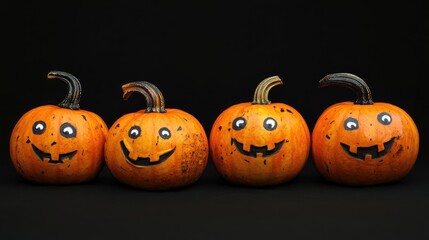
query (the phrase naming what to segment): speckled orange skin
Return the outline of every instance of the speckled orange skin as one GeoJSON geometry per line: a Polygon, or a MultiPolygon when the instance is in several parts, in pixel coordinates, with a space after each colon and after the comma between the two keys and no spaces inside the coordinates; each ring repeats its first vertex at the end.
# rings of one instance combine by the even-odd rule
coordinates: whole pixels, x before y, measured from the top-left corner
{"type": "Polygon", "coordinates": [[[222,177],[231,183],[235,184],[251,186],[268,186],[282,184],[296,177],[300,172],[308,159],[310,148],[310,134],[306,122],[297,110],[283,103],[255,104],[249,103],[241,103],[230,107],[221,113],[212,126],[210,137],[210,151],[212,159],[217,170],[222,177]],[[238,150],[235,141],[242,145],[243,150],[251,153],[251,149],[255,147],[266,147],[267,151],[272,151],[271,155],[263,156],[263,153],[259,152],[252,156],[247,155],[238,150]],[[272,131],[267,131],[263,125],[264,121],[268,116],[276,120],[278,125],[276,129],[272,131]],[[232,127],[233,121],[238,117],[242,117],[247,120],[247,124],[242,130],[236,130],[232,127]],[[283,145],[279,148],[275,150],[283,141],[283,145]]]}
{"type": "Polygon", "coordinates": [[[104,142],[107,135],[108,128],[102,119],[94,113],[83,110],[73,110],[52,105],[46,105],[32,109],[23,115],[16,124],[12,132],[10,140],[10,155],[12,162],[18,173],[26,179],[35,183],[50,184],[67,184],[87,182],[94,179],[98,174],[104,164],[103,151],[104,142]],[[69,123],[76,129],[76,137],[66,138],[60,134],[60,126],[65,123],[69,123]],[[47,124],[44,132],[40,134],[33,133],[33,124],[37,121],[42,121],[47,124]],[[71,158],[60,156],[75,152],[71,158]]]}
{"type": "Polygon", "coordinates": [[[196,118],[186,112],[176,109],[165,109],[168,111],[163,113],[153,112],[146,113],[144,110],[127,114],[121,117],[111,126],[105,146],[105,150],[106,164],[115,178],[124,184],[134,187],[147,190],[164,190],[182,188],[190,185],[196,182],[203,173],[206,167],[208,158],[208,142],[207,137],[203,128],[196,118]],[[141,135],[133,140],[129,135],[129,131],[134,126],[138,126],[141,130],[141,135]],[[163,139],[160,135],[160,128],[168,128],[172,136],[168,139],[163,139]],[[162,157],[164,154],[170,155],[168,158],[162,157]],[[143,163],[138,166],[137,162],[143,163]]]}
{"type": "Polygon", "coordinates": [[[312,156],[318,172],[329,181],[341,184],[358,186],[365,185],[374,185],[399,181],[408,174],[414,165],[417,158],[419,147],[419,136],[417,128],[410,116],[403,110],[393,105],[386,103],[376,103],[368,105],[355,104],[351,102],[342,102],[331,106],[324,111],[317,121],[312,133],[312,156]],[[360,127],[352,131],[345,130],[344,121],[350,117],[357,119],[360,127]],[[377,115],[383,112],[390,114],[392,121],[390,125],[384,125],[377,120],[377,115]],[[359,148],[362,159],[355,157],[342,147],[341,143],[346,144],[350,152],[356,154],[359,148]],[[371,145],[377,151],[376,155],[365,154],[363,148],[370,149],[371,145]]]}

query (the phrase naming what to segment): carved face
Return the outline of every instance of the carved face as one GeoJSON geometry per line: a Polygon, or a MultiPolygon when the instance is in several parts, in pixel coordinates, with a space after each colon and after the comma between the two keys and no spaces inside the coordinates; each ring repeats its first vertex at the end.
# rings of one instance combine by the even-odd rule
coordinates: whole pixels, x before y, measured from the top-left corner
{"type": "Polygon", "coordinates": [[[67,122],[62,123],[58,129],[53,129],[53,124],[46,124],[46,122],[42,120],[39,120],[34,122],[32,129],[33,134],[32,139],[32,142],[29,137],[29,141],[34,143],[31,143],[32,148],[37,157],[42,161],[47,161],[51,164],[63,164],[67,160],[71,160],[77,154],[78,150],[72,148],[76,148],[76,143],[77,129],[71,123],[67,122]],[[48,135],[51,134],[52,137],[55,133],[59,135],[56,139],[60,138],[61,135],[60,145],[63,145],[63,147],[54,147],[59,143],[55,140],[48,144],[44,143],[49,137],[44,134],[48,135]]]}
{"type": "Polygon", "coordinates": [[[241,103],[233,106],[224,111],[217,119],[213,125],[210,137],[210,147],[214,163],[219,172],[230,181],[235,182],[254,185],[263,185],[276,184],[291,178],[299,172],[308,157],[310,140],[310,135],[306,123],[300,114],[294,109],[286,104],[278,103],[274,103],[266,105],[253,105],[250,103],[241,103]]]}
{"type": "Polygon", "coordinates": [[[416,151],[418,147],[418,133],[413,121],[404,111],[392,105],[384,103],[375,103],[371,105],[361,105],[347,102],[334,105],[327,109],[319,118],[313,131],[312,141],[313,155],[318,168],[324,175],[337,178],[346,181],[363,183],[378,182],[385,178],[389,181],[401,177],[411,169],[416,159],[416,151]]]}
{"type": "MultiPolygon", "coordinates": [[[[167,146],[165,150],[159,149],[161,145],[167,145],[158,142],[161,141],[162,142],[171,138],[171,131],[166,127],[161,127],[158,131],[158,136],[156,136],[158,143],[154,145],[156,145],[155,152],[149,153],[145,156],[139,156],[138,151],[139,141],[130,141],[126,139],[120,142],[122,151],[128,162],[136,166],[150,166],[155,164],[159,164],[165,161],[173,154],[175,150],[175,146],[171,147],[167,146]],[[131,142],[130,145],[133,145],[130,152],[126,145],[124,141],[131,142]]],[[[136,125],[130,128],[128,135],[130,139],[136,139],[140,137],[142,133],[141,132],[141,128],[136,125]]],[[[149,140],[148,138],[144,140],[149,140]]],[[[140,142],[140,147],[142,144],[140,142]]]]}
{"type": "Polygon", "coordinates": [[[165,121],[163,126],[160,120],[149,126],[143,122],[135,122],[133,126],[128,127],[127,133],[119,143],[122,153],[129,164],[138,167],[151,166],[165,162],[173,155],[176,149],[176,140],[175,136],[178,131],[181,131],[180,126],[175,126],[173,133],[170,129],[172,126],[165,121]]]}
{"type": "Polygon", "coordinates": [[[208,142],[203,128],[195,118],[185,112],[175,109],[170,109],[165,113],[146,113],[143,111],[127,114],[118,119],[112,126],[109,131],[109,136],[106,142],[105,149],[106,163],[113,175],[120,181],[124,183],[135,187],[153,190],[157,190],[173,188],[196,181],[202,173],[206,166],[208,155],[208,142]]]}
{"type": "Polygon", "coordinates": [[[105,139],[107,132],[107,127],[103,121],[96,115],[90,112],[82,110],[72,110],[49,105],[36,108],[26,113],[16,125],[13,131],[10,142],[10,148],[11,158],[18,172],[26,178],[35,182],[48,183],[67,183],[80,182],[95,177],[103,164],[103,148],[105,139]]]}
{"type": "Polygon", "coordinates": [[[266,117],[262,122],[260,118],[247,119],[244,117],[238,117],[233,120],[232,124],[231,141],[237,150],[242,154],[253,158],[268,157],[279,152],[285,141],[284,136],[278,133],[282,131],[281,129],[277,130],[278,134],[270,133],[277,129],[278,123],[273,117],[266,117]],[[269,139],[263,137],[265,135],[269,135],[269,139]]]}
{"type": "MultiPolygon", "coordinates": [[[[392,136],[392,134],[398,134],[391,131],[388,126],[392,124],[392,116],[386,112],[377,113],[375,112],[368,117],[373,118],[372,120],[367,117],[359,116],[354,117],[350,116],[344,120],[344,134],[350,135],[342,141],[340,140],[340,145],[345,152],[356,160],[375,161],[390,152],[392,147],[399,136],[392,136]],[[368,136],[371,130],[371,127],[379,128],[385,134],[381,135],[368,136]]],[[[396,147],[396,154],[402,149],[396,147]]]]}

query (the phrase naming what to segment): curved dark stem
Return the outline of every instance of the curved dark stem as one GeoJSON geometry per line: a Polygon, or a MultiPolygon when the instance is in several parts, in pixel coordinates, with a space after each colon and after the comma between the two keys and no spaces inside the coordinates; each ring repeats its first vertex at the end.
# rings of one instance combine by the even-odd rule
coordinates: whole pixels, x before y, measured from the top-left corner
{"type": "Polygon", "coordinates": [[[271,88],[277,85],[284,84],[278,76],[272,76],[261,81],[257,87],[255,91],[254,96],[252,103],[253,104],[270,104],[271,102],[268,98],[268,94],[271,88]]]}
{"type": "Polygon", "coordinates": [[[319,82],[319,87],[334,86],[343,86],[348,88],[352,90],[356,94],[357,98],[354,102],[356,104],[363,104],[361,105],[373,104],[372,95],[369,87],[364,80],[355,75],[348,73],[334,73],[324,76],[319,82]]]}
{"type": "Polygon", "coordinates": [[[127,100],[132,93],[137,92],[143,94],[145,98],[147,103],[146,112],[157,112],[161,113],[166,112],[165,108],[165,104],[163,96],[161,92],[154,84],[144,81],[136,81],[138,82],[133,82],[125,84],[122,87],[124,100],[127,100]]]}
{"type": "Polygon", "coordinates": [[[147,105],[146,112],[150,111],[151,109],[150,105],[151,107],[153,104],[153,100],[147,91],[142,90],[141,88],[145,88],[141,85],[141,82],[131,82],[133,83],[129,83],[122,86],[123,94],[123,98],[124,100],[128,100],[128,99],[134,92],[138,92],[142,94],[145,98],[147,105]]]}
{"type": "Polygon", "coordinates": [[[80,109],[80,105],[79,104],[82,92],[81,90],[81,86],[79,81],[76,77],[69,73],[60,71],[51,71],[47,74],[48,79],[59,79],[66,83],[68,88],[68,92],[66,96],[63,100],[63,101],[58,104],[58,106],[65,108],[70,108],[68,109],[76,110],[80,109]]]}

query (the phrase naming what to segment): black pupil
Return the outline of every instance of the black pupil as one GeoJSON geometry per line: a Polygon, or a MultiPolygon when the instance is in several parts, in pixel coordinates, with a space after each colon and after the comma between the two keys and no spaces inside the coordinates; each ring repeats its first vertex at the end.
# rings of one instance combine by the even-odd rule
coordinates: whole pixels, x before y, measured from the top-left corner
{"type": "Polygon", "coordinates": [[[378,121],[384,125],[388,125],[390,124],[392,120],[390,114],[386,113],[387,112],[384,112],[380,113],[377,117],[378,121]]]}
{"type": "Polygon", "coordinates": [[[76,130],[74,126],[73,126],[69,123],[65,123],[61,125],[60,130],[60,134],[63,136],[67,138],[75,137],[76,135],[76,130]]]}
{"type": "Polygon", "coordinates": [[[169,139],[171,137],[171,133],[169,129],[165,127],[163,127],[159,129],[159,135],[164,139],[169,139]]]}
{"type": "Polygon", "coordinates": [[[243,129],[246,125],[246,121],[243,117],[240,117],[236,118],[233,122],[233,129],[238,130],[239,130],[243,129]]]}
{"type": "Polygon", "coordinates": [[[358,121],[356,119],[352,118],[349,118],[345,120],[344,124],[344,128],[347,130],[354,130],[358,128],[358,121]]]}
{"type": "Polygon", "coordinates": [[[139,126],[133,126],[129,131],[129,137],[134,139],[140,136],[141,130],[139,126]]]}
{"type": "Polygon", "coordinates": [[[276,129],[277,125],[277,123],[273,118],[269,117],[264,120],[264,128],[269,131],[271,131],[275,129],[276,129]]]}
{"type": "Polygon", "coordinates": [[[45,131],[46,127],[46,126],[45,122],[41,121],[36,121],[33,125],[33,133],[38,135],[43,133],[45,131]]]}

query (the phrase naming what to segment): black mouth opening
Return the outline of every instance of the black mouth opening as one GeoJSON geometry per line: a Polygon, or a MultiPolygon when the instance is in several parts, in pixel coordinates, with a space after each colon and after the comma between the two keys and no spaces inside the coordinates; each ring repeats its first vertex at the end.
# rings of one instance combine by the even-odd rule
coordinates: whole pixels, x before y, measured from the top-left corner
{"type": "Polygon", "coordinates": [[[358,147],[357,149],[357,153],[350,152],[350,146],[346,144],[342,143],[340,143],[345,152],[349,154],[351,156],[360,160],[365,160],[365,156],[367,155],[371,155],[372,159],[380,158],[388,153],[393,145],[395,138],[394,136],[392,139],[384,143],[384,150],[379,152],[378,149],[377,145],[366,147],[358,147]]]}
{"type": "Polygon", "coordinates": [[[283,145],[285,141],[285,140],[280,141],[282,142],[275,143],[275,147],[273,149],[269,150],[268,151],[267,146],[257,146],[251,145],[250,147],[250,151],[247,151],[243,149],[243,143],[241,143],[235,139],[233,137],[231,140],[240,153],[244,155],[249,156],[256,158],[258,153],[262,154],[263,157],[267,157],[272,155],[278,152],[283,145]]]}
{"type": "Polygon", "coordinates": [[[52,159],[51,154],[43,152],[34,145],[32,143],[32,146],[33,150],[40,160],[44,161],[44,159],[49,159],[48,163],[55,164],[61,164],[65,161],[63,160],[70,160],[76,155],[77,151],[77,150],[68,153],[62,154],[59,155],[59,159],[52,159]]]}
{"type": "Polygon", "coordinates": [[[140,166],[150,166],[162,163],[163,162],[166,160],[174,153],[175,149],[175,148],[168,152],[160,156],[158,161],[154,162],[151,162],[149,157],[139,157],[135,160],[131,159],[129,156],[130,152],[126,147],[123,141],[120,142],[120,143],[122,151],[126,158],[129,163],[133,165],[140,166]]]}

